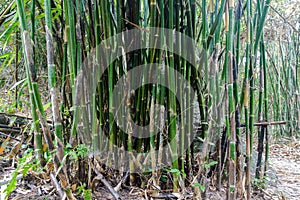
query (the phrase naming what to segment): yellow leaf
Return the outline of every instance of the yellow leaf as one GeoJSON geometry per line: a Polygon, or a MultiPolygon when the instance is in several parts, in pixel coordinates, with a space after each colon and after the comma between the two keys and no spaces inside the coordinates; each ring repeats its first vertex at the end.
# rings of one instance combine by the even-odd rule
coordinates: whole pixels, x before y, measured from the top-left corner
{"type": "Polygon", "coordinates": [[[5,149],[5,148],[1,146],[0,149],[0,155],[2,155],[5,149]]]}
{"type": "Polygon", "coordinates": [[[47,144],[43,144],[43,152],[46,152],[48,145],[47,144]]]}
{"type": "Polygon", "coordinates": [[[0,155],[2,155],[5,149],[6,143],[10,140],[10,136],[8,136],[2,144],[0,148],[0,155]]]}
{"type": "Polygon", "coordinates": [[[71,187],[72,191],[76,191],[77,185],[75,184],[74,183],[71,187]]]}

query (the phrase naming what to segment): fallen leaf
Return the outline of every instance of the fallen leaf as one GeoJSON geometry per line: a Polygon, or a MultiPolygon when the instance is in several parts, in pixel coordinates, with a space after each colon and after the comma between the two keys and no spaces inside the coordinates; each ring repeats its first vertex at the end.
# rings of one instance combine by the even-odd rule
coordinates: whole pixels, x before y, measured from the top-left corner
{"type": "Polygon", "coordinates": [[[0,148],[0,155],[2,155],[5,149],[6,145],[6,143],[10,140],[10,136],[8,136],[2,144],[0,148]]]}

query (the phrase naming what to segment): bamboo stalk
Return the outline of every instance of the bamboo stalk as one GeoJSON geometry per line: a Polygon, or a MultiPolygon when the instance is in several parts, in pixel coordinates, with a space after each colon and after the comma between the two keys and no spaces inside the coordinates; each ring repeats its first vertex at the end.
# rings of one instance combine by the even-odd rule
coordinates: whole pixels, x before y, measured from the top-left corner
{"type": "Polygon", "coordinates": [[[235,54],[235,59],[233,65],[233,88],[235,104],[236,112],[235,110],[236,136],[236,160],[237,182],[237,194],[239,198],[243,198],[243,177],[242,160],[243,156],[241,152],[241,136],[239,128],[238,128],[240,124],[240,108],[239,93],[239,89],[238,85],[239,79],[238,74],[239,74],[240,52],[240,45],[241,47],[240,41],[240,26],[242,14],[242,2],[239,0],[237,3],[237,7],[235,23],[235,31],[237,36],[236,43],[236,47],[234,52],[236,55],[235,54]]]}
{"type": "Polygon", "coordinates": [[[228,13],[228,21],[225,26],[226,34],[226,54],[224,67],[225,73],[225,82],[227,87],[228,97],[227,124],[229,126],[227,134],[228,140],[230,144],[228,147],[228,160],[229,164],[228,173],[228,184],[227,199],[236,199],[236,181],[235,176],[236,170],[235,166],[236,158],[236,133],[235,114],[235,110],[233,90],[233,38],[234,32],[233,27],[234,23],[233,14],[234,4],[233,0],[228,0],[228,12],[226,9],[225,13],[229,12],[228,13]]]}
{"type": "Polygon", "coordinates": [[[28,35],[26,19],[23,1],[22,0],[18,0],[17,2],[16,0],[17,5],[17,9],[19,20],[20,20],[21,32],[22,43],[24,47],[24,55],[26,63],[26,74],[28,81],[30,98],[31,110],[32,117],[34,122],[33,124],[35,132],[34,139],[35,150],[37,151],[37,157],[41,163],[41,167],[45,165],[42,151],[42,136],[40,132],[39,121],[39,120],[36,109],[41,107],[37,105],[42,103],[36,101],[40,100],[39,97],[39,91],[35,89],[37,85],[37,81],[34,63],[33,56],[33,46],[32,41],[28,35]]]}
{"type": "MultiPolygon", "coordinates": [[[[174,169],[178,169],[178,164],[177,149],[176,138],[175,140],[177,130],[176,125],[177,120],[176,109],[176,99],[174,95],[170,92],[168,94],[168,103],[169,125],[169,136],[168,136],[171,141],[170,144],[171,148],[172,168],[174,169]]],[[[173,11],[174,13],[173,5],[174,7],[174,2],[175,1],[172,0],[168,1],[169,14],[168,21],[168,28],[173,30],[174,26],[173,11]]],[[[174,56],[172,52],[173,52],[173,35],[170,33],[168,36],[169,41],[171,41],[169,46],[170,52],[168,56],[169,56],[169,67],[170,69],[174,69],[174,56]]],[[[175,79],[174,75],[171,70],[168,70],[168,83],[170,86],[175,84],[175,79]]],[[[174,192],[178,192],[178,175],[174,173],[173,176],[173,188],[174,192]]],[[[171,87],[174,88],[176,87],[171,87]]]]}

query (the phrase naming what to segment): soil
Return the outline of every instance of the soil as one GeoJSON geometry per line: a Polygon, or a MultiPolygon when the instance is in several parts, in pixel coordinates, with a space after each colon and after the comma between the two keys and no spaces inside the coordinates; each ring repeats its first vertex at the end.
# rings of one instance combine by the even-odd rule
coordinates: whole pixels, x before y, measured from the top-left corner
{"type": "Polygon", "coordinates": [[[291,141],[291,139],[286,139],[282,138],[283,141],[280,142],[271,146],[270,151],[270,157],[269,161],[270,169],[269,171],[274,171],[273,175],[269,176],[269,180],[267,186],[266,192],[273,198],[270,199],[275,199],[280,200],[284,199],[297,200],[300,198],[300,139],[291,141]]]}

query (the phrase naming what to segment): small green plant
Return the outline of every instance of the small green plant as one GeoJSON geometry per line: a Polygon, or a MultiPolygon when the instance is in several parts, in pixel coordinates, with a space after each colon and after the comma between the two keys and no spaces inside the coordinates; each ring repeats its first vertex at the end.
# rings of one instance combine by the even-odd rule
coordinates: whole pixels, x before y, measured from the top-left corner
{"type": "Polygon", "coordinates": [[[214,161],[204,164],[205,169],[207,170],[211,167],[219,163],[217,161],[214,161]]]}
{"type": "Polygon", "coordinates": [[[78,157],[84,158],[85,157],[88,155],[88,147],[83,144],[79,144],[77,148],[77,153],[78,157]]]}
{"type": "MultiPolygon", "coordinates": [[[[75,151],[71,144],[68,143],[65,147],[64,150],[65,155],[64,156],[61,163],[59,168],[58,171],[60,171],[65,163],[68,157],[70,158],[71,162],[74,161],[78,160],[78,158],[83,158],[87,156],[88,154],[88,147],[83,144],[79,144],[75,151]]],[[[51,152],[54,153],[56,152],[51,152]]]]}
{"type": "Polygon", "coordinates": [[[173,169],[169,169],[168,172],[172,173],[174,175],[178,176],[183,175],[181,176],[186,177],[186,173],[183,173],[185,172],[178,170],[180,169],[176,169],[172,168],[173,169]]]}
{"type": "Polygon", "coordinates": [[[91,189],[84,189],[86,188],[86,184],[82,184],[84,185],[78,186],[78,191],[77,193],[82,195],[82,197],[86,200],[92,200],[92,193],[91,189]]]}
{"type": "Polygon", "coordinates": [[[194,187],[198,187],[203,193],[205,190],[205,186],[199,183],[195,183],[191,185],[194,187]]]}
{"type": "Polygon", "coordinates": [[[71,144],[67,144],[65,147],[65,157],[68,156],[70,156],[71,159],[76,160],[80,157],[81,158],[83,158],[87,156],[88,154],[88,147],[83,144],[79,144],[76,149],[75,152],[71,144]]]}
{"type": "Polygon", "coordinates": [[[13,192],[16,187],[17,183],[17,176],[21,173],[23,177],[27,174],[30,169],[34,169],[39,165],[38,160],[35,159],[33,155],[34,150],[29,148],[24,152],[24,153],[22,157],[18,159],[18,165],[16,169],[12,172],[11,176],[11,180],[9,184],[5,190],[5,199],[7,199],[12,192],[13,192]]]}
{"type": "Polygon", "coordinates": [[[260,179],[256,178],[255,177],[252,181],[253,186],[257,188],[260,188],[265,189],[266,187],[265,179],[266,180],[265,178],[260,179]]]}

